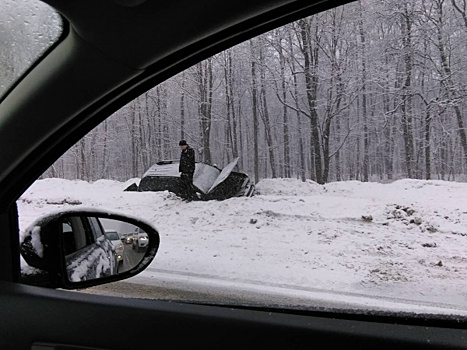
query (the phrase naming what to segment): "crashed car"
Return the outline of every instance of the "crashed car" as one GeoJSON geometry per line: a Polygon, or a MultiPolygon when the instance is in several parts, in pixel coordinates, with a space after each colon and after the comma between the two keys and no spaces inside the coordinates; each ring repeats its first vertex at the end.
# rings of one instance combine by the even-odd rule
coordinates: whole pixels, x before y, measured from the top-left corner
{"type": "MultiPolygon", "coordinates": [[[[214,166],[199,162],[195,163],[195,171],[193,179],[193,184],[197,193],[199,198],[203,200],[221,200],[233,197],[248,196],[253,196],[255,187],[246,174],[232,171],[239,161],[238,157],[222,169],[220,169],[214,166]]],[[[163,191],[167,190],[177,195],[182,196],[182,189],[180,181],[179,164],[179,160],[167,160],[158,162],[150,168],[143,176],[138,186],[134,184],[127,188],[128,191],[163,191]]]]}

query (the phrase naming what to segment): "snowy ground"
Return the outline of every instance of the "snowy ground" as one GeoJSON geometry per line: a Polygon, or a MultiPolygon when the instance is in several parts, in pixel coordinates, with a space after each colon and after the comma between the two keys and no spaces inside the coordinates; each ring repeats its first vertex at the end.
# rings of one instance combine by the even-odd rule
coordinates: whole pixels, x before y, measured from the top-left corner
{"type": "Polygon", "coordinates": [[[366,295],[379,297],[377,302],[384,306],[384,297],[436,303],[450,311],[467,316],[467,184],[438,181],[400,180],[390,184],[364,183],[354,181],[334,183],[321,186],[309,181],[305,183],[292,179],[264,180],[257,184],[257,195],[251,198],[234,198],[223,201],[196,202],[186,203],[169,192],[123,192],[124,188],[135,179],[123,183],[107,180],[101,180],[91,183],[58,179],[44,179],[36,182],[23,195],[18,202],[22,230],[43,214],[60,208],[81,206],[107,209],[140,217],[152,222],[161,235],[160,249],[150,268],[134,278],[151,280],[151,268],[166,271],[174,271],[218,278],[220,282],[259,284],[264,290],[282,287],[291,292],[322,291],[319,297],[337,300],[339,295],[366,295]]]}

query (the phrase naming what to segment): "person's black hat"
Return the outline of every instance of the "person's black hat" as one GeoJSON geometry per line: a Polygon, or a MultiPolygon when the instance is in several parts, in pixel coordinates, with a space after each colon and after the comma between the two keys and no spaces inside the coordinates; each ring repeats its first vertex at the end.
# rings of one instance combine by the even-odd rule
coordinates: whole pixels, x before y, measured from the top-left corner
{"type": "Polygon", "coordinates": [[[186,140],[182,140],[179,142],[179,146],[186,145],[187,145],[187,144],[186,140]]]}

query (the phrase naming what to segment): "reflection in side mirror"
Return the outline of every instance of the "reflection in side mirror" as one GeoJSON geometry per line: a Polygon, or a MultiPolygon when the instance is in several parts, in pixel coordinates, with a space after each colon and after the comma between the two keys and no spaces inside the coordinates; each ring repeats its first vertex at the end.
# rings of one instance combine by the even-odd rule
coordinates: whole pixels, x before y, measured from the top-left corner
{"type": "Polygon", "coordinates": [[[28,229],[21,245],[21,254],[28,265],[45,271],[50,285],[56,287],[75,288],[108,282],[132,276],[141,271],[151,262],[157,250],[159,243],[159,235],[152,227],[138,220],[125,217],[119,215],[96,212],[86,212],[71,211],[64,213],[50,215],[39,220],[28,229]]]}
{"type": "Polygon", "coordinates": [[[71,216],[62,218],[62,245],[64,253],[67,276],[70,282],[77,282],[109,276],[131,270],[139,264],[145,255],[148,245],[148,237],[146,233],[138,236],[131,246],[124,246],[119,233],[131,230],[137,232],[140,228],[122,221],[110,219],[99,219],[98,217],[78,216],[71,216]]]}

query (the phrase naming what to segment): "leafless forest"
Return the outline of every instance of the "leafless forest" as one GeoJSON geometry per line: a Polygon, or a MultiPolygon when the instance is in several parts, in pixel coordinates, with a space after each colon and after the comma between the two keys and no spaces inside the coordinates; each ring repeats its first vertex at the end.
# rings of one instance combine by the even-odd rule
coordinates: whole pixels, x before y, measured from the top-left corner
{"type": "Polygon", "coordinates": [[[140,96],[105,121],[74,146],[42,176],[94,180],[104,178],[122,180],[140,176],[157,160],[179,158],[178,140],[185,139],[196,150],[197,160],[223,167],[235,157],[240,156],[239,170],[248,173],[256,182],[264,178],[283,177],[310,179],[322,184],[332,181],[352,180],[369,181],[389,181],[400,178],[437,179],[467,181],[467,117],[467,9],[466,0],[391,0],[377,1],[363,0],[289,24],[220,53],[190,68],[140,96]]]}

